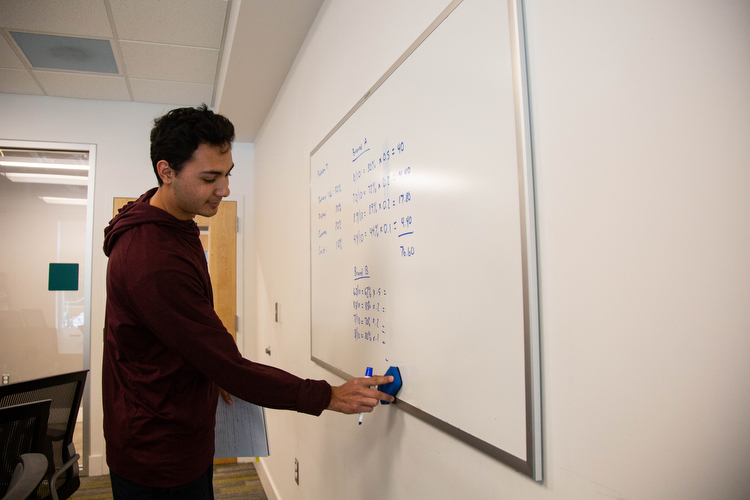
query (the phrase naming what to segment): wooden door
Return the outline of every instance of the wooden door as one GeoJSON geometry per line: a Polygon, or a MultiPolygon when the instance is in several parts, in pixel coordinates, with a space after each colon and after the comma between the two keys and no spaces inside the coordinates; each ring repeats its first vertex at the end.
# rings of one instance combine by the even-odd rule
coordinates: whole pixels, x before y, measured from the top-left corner
{"type": "MultiPolygon", "coordinates": [[[[236,341],[237,326],[236,319],[236,244],[237,222],[237,203],[233,201],[222,201],[216,215],[210,218],[197,215],[194,219],[201,232],[200,239],[206,255],[211,280],[214,299],[214,309],[224,325],[236,341]]],[[[114,207],[113,214],[117,214],[118,210],[135,198],[114,198],[114,207]]],[[[237,463],[236,458],[214,459],[215,464],[237,463]]]]}

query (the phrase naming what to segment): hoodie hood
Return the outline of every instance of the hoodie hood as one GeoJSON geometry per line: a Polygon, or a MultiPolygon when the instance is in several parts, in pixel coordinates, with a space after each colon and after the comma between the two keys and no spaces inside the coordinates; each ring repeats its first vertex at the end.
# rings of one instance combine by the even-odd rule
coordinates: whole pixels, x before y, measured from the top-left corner
{"type": "Polygon", "coordinates": [[[103,248],[105,255],[109,257],[118,239],[129,230],[145,224],[155,224],[163,226],[185,238],[194,238],[199,236],[200,232],[194,221],[179,220],[164,210],[150,205],[149,201],[158,189],[154,188],[145,193],[137,200],[129,203],[120,209],[117,214],[109,223],[104,232],[104,244],[103,248]]]}

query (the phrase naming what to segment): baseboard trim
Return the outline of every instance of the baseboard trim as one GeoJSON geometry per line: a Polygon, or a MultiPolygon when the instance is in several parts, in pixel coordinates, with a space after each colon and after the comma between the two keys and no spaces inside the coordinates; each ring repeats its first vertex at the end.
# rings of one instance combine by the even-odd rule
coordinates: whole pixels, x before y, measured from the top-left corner
{"type": "Polygon", "coordinates": [[[109,470],[105,463],[103,455],[90,455],[88,458],[88,476],[100,476],[109,474],[109,470]]]}
{"type": "Polygon", "coordinates": [[[259,462],[255,462],[255,467],[262,485],[267,496],[268,500],[280,500],[280,497],[276,488],[272,480],[268,474],[265,468],[264,464],[264,460],[261,458],[259,462]]]}

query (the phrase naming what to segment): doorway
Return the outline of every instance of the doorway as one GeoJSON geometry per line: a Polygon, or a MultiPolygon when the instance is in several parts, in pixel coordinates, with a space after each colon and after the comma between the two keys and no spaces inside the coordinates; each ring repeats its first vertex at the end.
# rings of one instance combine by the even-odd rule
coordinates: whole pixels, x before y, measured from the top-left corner
{"type": "MultiPolygon", "coordinates": [[[[239,330],[238,317],[236,313],[237,295],[237,240],[236,236],[238,231],[237,202],[233,201],[221,201],[216,215],[212,217],[207,217],[196,215],[194,220],[200,231],[200,239],[207,260],[214,301],[214,309],[224,326],[237,343],[237,334],[239,330]]],[[[113,204],[113,216],[117,215],[120,209],[135,198],[115,197],[113,204]]],[[[214,459],[214,464],[237,463],[237,458],[214,459]]]]}
{"type": "MultiPolygon", "coordinates": [[[[93,217],[93,194],[96,145],[82,144],[0,140],[0,252],[0,369],[3,375],[2,383],[12,383],[81,370],[90,368],[90,305],[93,217]]],[[[88,470],[86,434],[88,383],[83,407],[79,412],[74,441],[77,450],[83,457],[83,474],[88,470]]]]}

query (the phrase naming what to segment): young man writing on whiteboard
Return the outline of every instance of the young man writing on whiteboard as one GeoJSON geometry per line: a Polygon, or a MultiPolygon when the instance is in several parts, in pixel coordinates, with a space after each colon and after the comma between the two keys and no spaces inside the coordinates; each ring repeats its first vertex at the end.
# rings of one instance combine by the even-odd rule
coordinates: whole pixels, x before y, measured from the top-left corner
{"type": "MultiPolygon", "coordinates": [[[[107,302],[104,337],[103,380],[104,429],[114,500],[176,498],[183,500],[213,499],[212,466],[214,447],[214,420],[220,388],[257,405],[318,415],[325,409],[351,414],[371,411],[379,400],[393,401],[392,397],[369,387],[392,382],[392,377],[357,378],[335,388],[320,380],[304,380],[282,370],[244,359],[213,309],[213,298],[209,275],[194,216],[211,217],[217,213],[221,199],[229,195],[228,179],[234,166],[231,150],[235,127],[225,118],[204,107],[176,109],[157,119],[151,133],[151,160],[159,185],[122,209],[105,230],[104,252],[109,258],[107,273],[107,302]]],[[[222,395],[231,404],[231,397],[222,390],[222,395]]]]}

